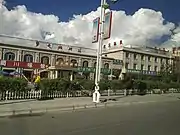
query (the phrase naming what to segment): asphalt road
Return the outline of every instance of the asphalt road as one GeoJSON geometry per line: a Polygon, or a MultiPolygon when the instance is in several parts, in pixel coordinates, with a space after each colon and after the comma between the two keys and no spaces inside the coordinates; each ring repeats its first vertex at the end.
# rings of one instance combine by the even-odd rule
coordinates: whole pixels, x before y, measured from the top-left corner
{"type": "Polygon", "coordinates": [[[138,104],[126,106],[120,106],[104,108],[94,109],[90,109],[73,112],[66,112],[62,113],[54,112],[50,114],[47,114],[39,116],[8,118],[0,118],[0,134],[5,135],[180,135],[180,100],[178,101],[158,102],[154,103],[138,104]]]}

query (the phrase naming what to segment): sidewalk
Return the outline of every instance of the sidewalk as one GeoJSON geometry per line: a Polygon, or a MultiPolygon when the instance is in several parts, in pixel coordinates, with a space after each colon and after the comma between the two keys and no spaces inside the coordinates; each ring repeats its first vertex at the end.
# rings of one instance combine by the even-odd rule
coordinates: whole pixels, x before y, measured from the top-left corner
{"type": "MultiPolygon", "coordinates": [[[[70,108],[69,110],[73,110],[73,106],[80,107],[81,105],[81,108],[85,106],[85,105],[89,106],[94,107],[94,103],[92,102],[92,98],[88,97],[79,97],[77,98],[65,98],[50,100],[43,101],[39,101],[35,100],[35,101],[32,100],[28,102],[9,103],[7,102],[13,102],[11,101],[4,101],[8,103],[9,104],[1,104],[0,107],[0,116],[7,115],[12,115],[12,113],[15,109],[16,112],[25,112],[32,110],[36,110],[40,111],[45,110],[49,110],[57,108],[65,109],[70,108]]],[[[167,94],[157,95],[151,94],[153,95],[137,96],[138,95],[132,96],[123,97],[121,96],[115,96],[117,97],[112,96],[110,97],[118,99],[116,100],[118,101],[107,101],[109,102],[108,104],[114,103],[117,104],[139,103],[157,102],[174,101],[179,99],[176,97],[180,97],[180,96],[179,92],[178,94],[171,93],[173,94],[167,94]]],[[[103,105],[103,103],[98,104],[101,105],[103,105]]],[[[103,97],[101,98],[105,98],[107,97],[103,97]]]]}

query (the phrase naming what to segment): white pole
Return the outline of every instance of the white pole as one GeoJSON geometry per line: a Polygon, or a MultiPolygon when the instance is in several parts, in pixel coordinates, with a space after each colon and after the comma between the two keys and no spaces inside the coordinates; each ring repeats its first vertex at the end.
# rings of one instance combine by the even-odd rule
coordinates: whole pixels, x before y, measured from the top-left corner
{"type": "Polygon", "coordinates": [[[106,3],[106,0],[102,0],[101,3],[101,11],[100,24],[101,24],[100,27],[100,31],[99,46],[99,69],[98,73],[99,71],[98,76],[98,82],[99,82],[101,78],[101,74],[102,60],[102,49],[104,37],[104,25],[105,19],[104,21],[105,17],[105,8],[104,10],[103,5],[107,4],[106,3]]]}
{"type": "Polygon", "coordinates": [[[4,33],[3,32],[3,3],[4,2],[0,3],[0,21],[1,19],[0,26],[0,34],[4,33]]]}
{"type": "Polygon", "coordinates": [[[102,57],[102,49],[103,41],[104,25],[104,18],[105,10],[103,6],[105,3],[106,5],[106,0],[101,0],[101,5],[100,20],[100,33],[98,33],[99,39],[98,43],[97,56],[96,70],[95,79],[95,92],[93,94],[93,102],[98,103],[100,100],[99,85],[99,83],[101,75],[101,69],[102,59],[101,61],[102,57]]]}

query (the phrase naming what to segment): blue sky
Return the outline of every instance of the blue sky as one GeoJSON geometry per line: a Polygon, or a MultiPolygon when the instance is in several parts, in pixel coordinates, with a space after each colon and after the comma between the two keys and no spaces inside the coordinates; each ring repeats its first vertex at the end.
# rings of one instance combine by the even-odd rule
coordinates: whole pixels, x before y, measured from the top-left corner
{"type": "MultiPolygon", "coordinates": [[[[73,14],[85,14],[93,10],[96,10],[100,3],[100,0],[6,0],[8,9],[18,5],[26,5],[26,6],[29,11],[41,13],[46,14],[53,14],[59,16],[60,20],[63,21],[68,21],[70,17],[71,19],[73,16],[73,14]]],[[[111,9],[120,10],[124,10],[128,14],[132,14],[140,8],[148,8],[160,11],[163,13],[163,17],[168,21],[175,22],[180,22],[180,16],[178,15],[180,12],[180,7],[179,9],[180,4],[180,0],[119,0],[119,2],[112,6],[111,9]]]]}

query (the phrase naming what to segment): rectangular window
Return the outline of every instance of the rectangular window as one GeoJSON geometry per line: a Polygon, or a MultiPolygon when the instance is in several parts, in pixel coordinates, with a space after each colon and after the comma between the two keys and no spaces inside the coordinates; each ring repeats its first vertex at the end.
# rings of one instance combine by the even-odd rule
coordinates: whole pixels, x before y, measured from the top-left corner
{"type": "Polygon", "coordinates": [[[151,61],[151,56],[148,56],[148,61],[151,61]]]}
{"type": "Polygon", "coordinates": [[[151,71],[151,67],[152,66],[148,65],[148,71],[151,71]]]}
{"type": "Polygon", "coordinates": [[[157,66],[155,66],[154,69],[155,72],[157,72],[157,66]]]}
{"type": "Polygon", "coordinates": [[[157,57],[155,57],[155,61],[157,64],[157,57]]]}
{"type": "Polygon", "coordinates": [[[126,58],[129,58],[129,53],[126,52],[126,58]]]}
{"type": "Polygon", "coordinates": [[[141,60],[144,60],[144,55],[141,55],[141,60]]]}
{"type": "Polygon", "coordinates": [[[134,60],[138,59],[137,58],[137,54],[134,54],[134,60]]]}
{"type": "Polygon", "coordinates": [[[134,64],[133,67],[133,69],[137,69],[137,64],[134,64]]]}
{"type": "Polygon", "coordinates": [[[126,69],[128,69],[129,63],[126,63],[125,66],[126,69]]]}
{"type": "Polygon", "coordinates": [[[142,63],[141,68],[141,70],[144,70],[144,65],[142,63]]]}

